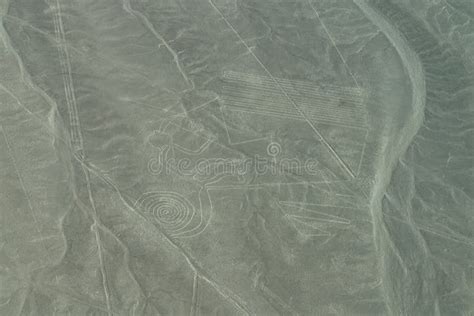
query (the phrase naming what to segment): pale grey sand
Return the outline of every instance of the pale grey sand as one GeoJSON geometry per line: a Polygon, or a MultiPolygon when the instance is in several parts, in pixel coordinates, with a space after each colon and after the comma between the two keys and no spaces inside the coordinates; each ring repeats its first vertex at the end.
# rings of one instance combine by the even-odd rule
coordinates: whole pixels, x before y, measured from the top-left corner
{"type": "Polygon", "coordinates": [[[203,0],[0,0],[0,315],[454,315],[474,314],[474,84],[474,8],[470,0],[415,1],[375,0],[203,0]]]}

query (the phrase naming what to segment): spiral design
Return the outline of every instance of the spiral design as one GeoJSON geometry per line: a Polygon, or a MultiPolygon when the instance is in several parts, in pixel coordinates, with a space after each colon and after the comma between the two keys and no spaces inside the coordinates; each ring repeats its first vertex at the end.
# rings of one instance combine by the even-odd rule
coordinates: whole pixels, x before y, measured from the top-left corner
{"type": "Polygon", "coordinates": [[[271,142],[267,147],[267,151],[268,155],[275,157],[281,153],[281,148],[280,144],[275,142],[271,142]]]}
{"type": "Polygon", "coordinates": [[[159,192],[151,192],[143,194],[137,201],[135,205],[138,209],[155,222],[159,226],[166,230],[169,234],[173,235],[182,233],[189,229],[189,226],[195,214],[194,206],[183,196],[174,192],[169,192],[161,191],[159,192]]]}

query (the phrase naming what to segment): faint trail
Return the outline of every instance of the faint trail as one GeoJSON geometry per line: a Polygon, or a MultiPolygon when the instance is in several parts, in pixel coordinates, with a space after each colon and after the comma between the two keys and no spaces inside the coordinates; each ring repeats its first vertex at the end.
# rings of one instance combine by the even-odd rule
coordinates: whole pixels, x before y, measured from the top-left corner
{"type": "MultiPolygon", "coordinates": [[[[11,16],[6,16],[2,18],[7,22],[15,23],[19,27],[27,27],[31,30],[44,36],[55,45],[59,44],[57,37],[52,35],[17,17],[11,16]]],[[[51,105],[56,108],[55,103],[47,94],[34,84],[28,76],[28,73],[21,71],[25,76],[25,81],[29,86],[36,91],[51,105]]],[[[68,43],[66,42],[62,44],[76,54],[87,60],[89,56],[78,48],[73,46],[70,42],[68,43]]],[[[122,64],[120,66],[125,69],[129,72],[137,75],[147,80],[152,80],[144,74],[126,65],[122,64]]],[[[105,56],[101,55],[100,53],[96,53],[95,58],[102,62],[110,64],[114,66],[118,67],[118,65],[111,60],[105,56]]],[[[15,56],[18,61],[19,66],[21,70],[25,70],[21,59],[13,48],[11,48],[12,52],[15,56]]],[[[0,25],[0,32],[2,29],[0,25]]]]}
{"type": "MultiPolygon", "coordinates": [[[[393,273],[384,266],[384,260],[397,260],[407,279],[416,278],[424,274],[430,275],[433,268],[429,249],[423,236],[409,215],[410,229],[404,233],[403,239],[420,241],[413,245],[415,251],[419,246],[419,250],[416,254],[416,261],[422,261],[424,264],[414,264],[411,256],[402,256],[393,238],[392,233],[384,220],[383,206],[382,202],[388,191],[394,176],[396,169],[423,123],[426,99],[426,85],[423,64],[417,52],[411,47],[407,37],[400,29],[400,25],[396,25],[389,19],[391,14],[400,13],[403,18],[399,23],[408,23],[412,28],[410,17],[405,19],[404,15],[391,7],[392,2],[387,2],[387,12],[383,13],[373,8],[364,0],[353,0],[365,16],[384,34],[398,54],[408,77],[410,81],[412,93],[411,100],[411,110],[412,114],[401,131],[392,126],[386,126],[382,133],[386,137],[381,157],[376,163],[377,170],[370,201],[370,209],[373,225],[373,233],[376,250],[380,254],[381,270],[381,278],[383,286],[386,307],[391,314],[409,314],[414,313],[410,308],[419,309],[427,308],[421,304],[421,298],[403,297],[394,291],[418,291],[418,287],[414,290],[412,285],[402,289],[394,289],[395,283],[393,273]]],[[[436,288],[427,282],[424,286],[424,293],[419,295],[424,299],[429,297],[433,306],[429,306],[430,312],[425,311],[421,314],[439,315],[437,308],[438,301],[435,294],[436,288]]],[[[414,182],[413,178],[404,179],[406,187],[414,182]]],[[[410,201],[414,196],[403,196],[403,200],[410,201]]],[[[393,114],[387,111],[387,115],[393,114]]]]}
{"type": "MultiPolygon", "coordinates": [[[[39,228],[39,222],[38,222],[35,210],[33,207],[31,200],[27,191],[17,163],[11,146],[9,140],[5,131],[3,125],[0,125],[0,129],[2,132],[10,158],[13,162],[14,170],[17,175],[19,182],[27,201],[28,207],[32,215],[34,221],[35,227],[41,239],[41,243],[45,249],[47,255],[49,252],[44,242],[44,238],[39,228]]],[[[50,258],[54,257],[49,256],[50,258]]]]}
{"type": "Polygon", "coordinates": [[[50,5],[53,15],[53,19],[56,37],[58,45],[57,46],[62,73],[66,99],[69,115],[69,122],[71,129],[71,144],[77,152],[83,152],[83,142],[79,119],[76,99],[72,77],[72,70],[64,32],[64,28],[62,18],[61,8],[59,0],[56,0],[55,6],[50,5]]]}
{"type": "Polygon", "coordinates": [[[345,162],[341,158],[334,149],[323,136],[307,116],[296,104],[281,85],[279,81],[275,79],[275,78],[247,44],[236,30],[223,14],[215,5],[212,0],[208,0],[208,1],[215,11],[219,14],[222,19],[226,24],[238,38],[241,43],[245,46],[248,51],[262,68],[265,72],[279,88],[279,89],[285,96],[303,118],[317,136],[321,142],[328,150],[333,157],[339,165],[351,178],[355,178],[355,175],[345,162]]]}
{"type": "Polygon", "coordinates": [[[193,282],[192,302],[190,314],[190,316],[195,316],[197,315],[198,301],[198,297],[199,281],[199,277],[197,273],[198,272],[195,272],[193,282]]]}
{"type": "MultiPolygon", "coordinates": [[[[85,157],[83,143],[83,139],[80,124],[74,87],[72,76],[72,69],[69,56],[62,18],[61,6],[59,0],[55,0],[55,5],[50,4],[50,8],[53,16],[53,20],[58,46],[59,59],[62,72],[66,99],[68,108],[71,131],[71,144],[75,152],[72,156],[83,162],[85,157]]],[[[89,201],[93,210],[92,215],[94,222],[91,228],[94,232],[98,252],[100,269],[102,276],[102,283],[107,309],[108,315],[112,316],[112,307],[110,302],[109,291],[107,285],[107,278],[103,258],[103,251],[98,226],[100,225],[97,211],[93,197],[91,186],[90,176],[87,169],[81,164],[87,187],[89,201]]]]}
{"type": "Polygon", "coordinates": [[[112,316],[112,311],[109,292],[107,285],[107,280],[104,262],[103,253],[100,235],[99,228],[99,222],[98,215],[94,200],[92,196],[92,190],[91,190],[89,174],[87,170],[83,168],[84,173],[86,178],[87,187],[89,199],[94,213],[94,222],[91,227],[91,230],[93,230],[95,236],[95,240],[97,245],[99,258],[100,269],[103,276],[102,280],[102,284],[104,291],[108,314],[112,316]]]}
{"type": "MultiPolygon", "coordinates": [[[[315,82],[304,80],[292,80],[279,77],[275,77],[282,87],[287,88],[293,92],[301,92],[299,91],[314,93],[323,93],[327,95],[338,96],[360,96],[366,90],[360,87],[344,86],[324,83],[315,85],[315,82]]],[[[270,77],[252,74],[233,71],[225,71],[222,76],[225,80],[254,83],[274,89],[274,83],[270,77]]]]}
{"type": "Polygon", "coordinates": [[[322,20],[317,9],[316,9],[311,1],[312,0],[308,0],[309,5],[312,9],[317,17],[319,21],[333,45],[337,52],[340,58],[343,62],[348,72],[352,78],[357,87],[360,88],[360,86],[358,82],[354,76],[346,61],[337,46],[335,42],[328,29],[322,20]]]}
{"type": "MultiPolygon", "coordinates": [[[[387,21],[382,18],[378,12],[367,4],[366,0],[353,0],[353,1],[370,21],[378,28],[380,29],[390,42],[397,52],[401,59],[410,79],[412,87],[412,108],[418,116],[423,116],[424,111],[426,92],[424,73],[422,63],[416,53],[409,47],[407,42],[398,31],[387,21]]],[[[423,118],[417,117],[418,121],[423,118]]]]}
{"type": "Polygon", "coordinates": [[[294,309],[290,306],[284,301],[268,287],[262,282],[260,281],[257,286],[260,291],[263,295],[269,304],[277,311],[279,315],[284,315],[299,316],[300,314],[293,310],[294,309]]]}
{"type": "Polygon", "coordinates": [[[147,17],[140,12],[131,8],[130,1],[128,0],[123,0],[123,9],[128,13],[142,21],[142,22],[146,27],[157,39],[161,41],[168,51],[173,57],[175,63],[179,71],[186,83],[194,89],[194,85],[193,81],[189,79],[182,67],[177,53],[176,52],[159,32],[157,32],[153,25],[148,19],[147,17]]]}
{"type": "MultiPolygon", "coordinates": [[[[363,129],[367,129],[367,111],[364,105],[365,96],[364,89],[333,86],[315,86],[313,82],[294,81],[274,77],[293,100],[312,121],[326,121],[338,125],[351,126],[363,129]],[[351,106],[341,106],[342,103],[351,106]]],[[[242,109],[246,109],[250,112],[258,111],[268,112],[272,115],[285,117],[287,115],[301,120],[301,115],[290,105],[285,97],[268,76],[260,76],[234,72],[224,72],[223,79],[225,83],[223,87],[222,101],[229,105],[229,109],[235,107],[242,109]]]]}
{"type": "Polygon", "coordinates": [[[474,248],[474,239],[471,239],[460,234],[445,232],[439,229],[433,228],[427,225],[425,225],[416,221],[411,221],[403,219],[387,213],[384,213],[384,217],[385,216],[389,217],[395,221],[410,226],[414,226],[418,229],[435,235],[442,238],[447,239],[451,241],[466,245],[470,247],[474,248]]]}
{"type": "Polygon", "coordinates": [[[170,120],[176,117],[189,117],[189,113],[197,111],[205,107],[213,102],[218,100],[220,98],[216,97],[199,105],[195,107],[188,110],[186,108],[185,112],[181,113],[177,113],[172,115],[168,117],[169,119],[170,120]]]}
{"type": "MultiPolygon", "coordinates": [[[[298,208],[298,210],[290,212],[286,211],[287,215],[292,217],[297,218],[301,220],[305,219],[322,222],[333,223],[347,225],[351,225],[351,220],[340,216],[332,215],[332,214],[319,211],[312,209],[306,208],[309,206],[314,206],[314,204],[302,203],[284,203],[286,202],[278,202],[281,206],[285,206],[289,207],[298,208]]],[[[330,207],[339,208],[336,206],[332,206],[330,207]]],[[[354,209],[359,209],[355,208],[351,208],[354,209]]]]}
{"type": "Polygon", "coordinates": [[[363,147],[362,147],[360,159],[358,165],[356,172],[356,175],[359,176],[361,172],[362,164],[363,163],[365,154],[368,141],[367,141],[369,134],[368,129],[365,134],[364,139],[363,147]]]}
{"type": "MultiPolygon", "coordinates": [[[[14,57],[19,68],[21,81],[24,83],[34,91],[39,94],[42,99],[51,106],[47,118],[47,122],[44,121],[45,118],[32,111],[18,99],[14,93],[2,85],[0,83],[0,87],[16,100],[19,105],[28,113],[32,115],[39,123],[45,127],[50,135],[64,143],[67,147],[73,151],[68,141],[56,133],[56,127],[55,116],[59,117],[57,104],[49,95],[33,82],[29,74],[26,70],[22,60],[18,53],[10,42],[10,38],[3,26],[3,20],[23,20],[10,16],[2,16],[1,19],[2,23],[0,26],[0,32],[2,36],[2,39],[8,50],[14,57]]],[[[29,24],[28,25],[38,31],[42,31],[29,24]]],[[[52,38],[54,37],[44,32],[44,35],[52,38]]],[[[55,38],[53,42],[57,43],[55,38]]],[[[27,21],[23,22],[27,25],[27,21]]]]}
{"type": "MultiPolygon", "coordinates": [[[[5,91],[9,95],[10,95],[23,110],[34,118],[40,124],[45,128],[47,133],[53,137],[53,138],[58,140],[66,146],[68,150],[70,150],[72,154],[74,151],[70,144],[70,142],[66,139],[57,134],[55,129],[46,123],[41,116],[32,111],[25,105],[20,101],[16,95],[2,84],[0,82],[0,89],[5,91]]],[[[57,109],[54,104],[51,110],[50,115],[51,116],[57,109]]],[[[51,122],[52,118],[50,116],[49,119],[51,122]]]]}
{"type": "MultiPolygon", "coordinates": [[[[176,241],[167,233],[165,231],[153,225],[153,227],[156,227],[161,234],[171,246],[177,250],[184,258],[194,273],[197,273],[200,277],[211,285],[216,291],[237,308],[248,315],[253,315],[248,309],[244,301],[237,295],[223,286],[219,285],[214,281],[191,255],[176,241]]],[[[91,172],[117,193],[124,206],[148,223],[150,222],[146,217],[133,206],[134,203],[132,198],[128,196],[119,189],[110,178],[102,174],[98,168],[91,164],[76,158],[77,160],[83,167],[91,172]]]]}
{"type": "MultiPolygon", "coordinates": [[[[398,30],[382,17],[376,10],[369,6],[365,0],[352,0],[370,21],[378,28],[382,31],[399,55],[408,74],[412,87],[412,109],[415,115],[413,116],[414,126],[413,130],[404,130],[405,135],[398,135],[399,141],[398,147],[403,147],[398,154],[402,155],[405,151],[423,120],[426,91],[423,66],[417,55],[409,46],[398,30]],[[405,144],[400,144],[401,139],[405,141],[405,144]]],[[[371,208],[374,223],[376,223],[381,214],[376,214],[375,211],[381,209],[381,200],[390,181],[392,171],[396,163],[397,159],[393,158],[389,161],[383,161],[379,162],[378,170],[383,170],[376,177],[376,182],[374,185],[377,191],[373,193],[371,199],[374,204],[371,208]]],[[[391,133],[390,127],[388,127],[386,133],[391,133]]],[[[391,156],[394,153],[384,153],[391,156]]],[[[378,234],[374,230],[374,237],[378,234]]],[[[386,151],[392,148],[385,148],[386,151]]]]}
{"type": "MultiPolygon", "coordinates": [[[[53,294],[57,296],[58,297],[64,297],[74,302],[82,305],[87,306],[102,312],[107,313],[107,310],[101,305],[97,303],[96,302],[92,303],[88,301],[79,295],[75,294],[77,293],[72,293],[67,290],[63,289],[60,289],[45,282],[41,284],[42,288],[42,290],[48,293],[49,294],[53,294]]],[[[66,314],[69,316],[72,314],[66,314]]],[[[53,315],[56,316],[57,314],[53,315]]]]}

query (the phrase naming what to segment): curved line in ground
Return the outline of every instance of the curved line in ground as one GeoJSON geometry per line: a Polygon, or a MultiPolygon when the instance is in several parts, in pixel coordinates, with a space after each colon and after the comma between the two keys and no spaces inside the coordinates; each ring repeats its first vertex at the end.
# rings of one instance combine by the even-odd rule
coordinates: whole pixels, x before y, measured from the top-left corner
{"type": "MultiPolygon", "coordinates": [[[[411,106],[411,114],[409,119],[402,129],[397,129],[393,126],[388,125],[383,132],[384,139],[387,139],[383,145],[382,154],[376,163],[376,171],[374,184],[371,189],[370,198],[370,210],[373,223],[373,230],[374,242],[377,252],[381,251],[380,244],[384,234],[383,227],[382,199],[391,181],[392,175],[397,165],[399,160],[405,153],[423,123],[426,100],[426,84],[424,70],[422,63],[418,55],[410,46],[407,41],[397,28],[393,25],[380,13],[369,5],[366,0],[353,0],[353,2],[363,13],[386,37],[397,52],[408,76],[410,81],[412,91],[411,106]]],[[[390,305],[386,306],[390,310],[390,305]]]]}

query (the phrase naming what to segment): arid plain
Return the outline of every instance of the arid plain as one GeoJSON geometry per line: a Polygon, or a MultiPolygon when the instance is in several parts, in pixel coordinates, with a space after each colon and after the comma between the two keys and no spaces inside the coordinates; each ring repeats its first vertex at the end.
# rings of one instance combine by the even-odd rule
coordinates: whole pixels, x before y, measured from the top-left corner
{"type": "Polygon", "coordinates": [[[0,315],[259,315],[473,315],[474,302],[474,2],[467,0],[0,0],[0,315]]]}

